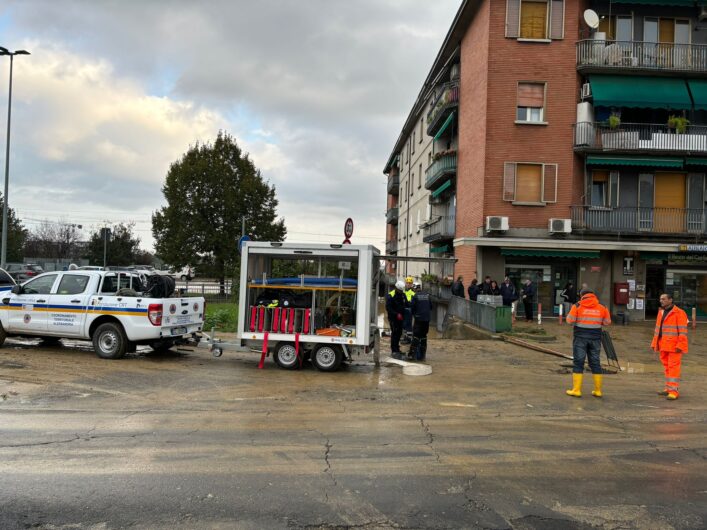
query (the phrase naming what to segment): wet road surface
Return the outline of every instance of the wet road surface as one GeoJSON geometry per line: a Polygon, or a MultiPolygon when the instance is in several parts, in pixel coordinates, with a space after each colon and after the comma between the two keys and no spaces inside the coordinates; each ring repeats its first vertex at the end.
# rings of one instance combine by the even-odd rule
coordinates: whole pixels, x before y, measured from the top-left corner
{"type": "Polygon", "coordinates": [[[264,370],[257,370],[257,355],[227,353],[215,360],[206,352],[177,351],[163,356],[147,356],[148,348],[117,362],[97,359],[86,342],[46,348],[31,341],[7,341],[0,353],[0,528],[98,528],[492,528],[496,529],[703,528],[707,525],[706,400],[700,353],[685,359],[683,393],[676,403],[655,396],[661,385],[660,373],[605,375],[605,399],[591,398],[586,379],[582,400],[563,395],[570,379],[562,360],[494,341],[463,342],[431,341],[429,358],[435,373],[426,377],[403,377],[399,368],[375,368],[364,361],[335,374],[320,373],[308,366],[297,372],[280,371],[270,360],[264,370]]]}

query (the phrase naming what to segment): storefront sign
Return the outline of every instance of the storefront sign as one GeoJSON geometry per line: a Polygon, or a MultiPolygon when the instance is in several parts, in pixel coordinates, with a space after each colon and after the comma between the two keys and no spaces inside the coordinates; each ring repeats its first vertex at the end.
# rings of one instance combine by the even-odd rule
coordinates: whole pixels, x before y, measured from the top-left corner
{"type": "Polygon", "coordinates": [[[679,246],[679,252],[707,252],[707,245],[703,244],[684,244],[679,246]]]}
{"type": "Polygon", "coordinates": [[[632,257],[624,257],[623,260],[623,274],[626,276],[632,276],[634,273],[634,258],[632,257]]]}

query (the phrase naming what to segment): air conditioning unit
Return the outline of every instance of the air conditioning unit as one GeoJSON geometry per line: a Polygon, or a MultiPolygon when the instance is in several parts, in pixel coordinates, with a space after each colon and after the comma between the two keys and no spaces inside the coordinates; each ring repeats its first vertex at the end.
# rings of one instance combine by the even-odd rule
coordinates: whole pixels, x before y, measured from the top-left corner
{"type": "Polygon", "coordinates": [[[505,216],[486,216],[486,231],[507,231],[509,228],[509,218],[505,216]]]}
{"type": "Polygon", "coordinates": [[[591,97],[592,95],[591,87],[590,83],[585,83],[582,85],[581,94],[581,99],[586,99],[591,97]]]}
{"type": "Polygon", "coordinates": [[[553,218],[549,219],[548,230],[551,233],[572,233],[571,223],[571,219],[564,219],[553,218]]]}
{"type": "Polygon", "coordinates": [[[700,12],[698,16],[699,21],[703,21],[707,20],[707,6],[703,6],[700,8],[700,12]]]}

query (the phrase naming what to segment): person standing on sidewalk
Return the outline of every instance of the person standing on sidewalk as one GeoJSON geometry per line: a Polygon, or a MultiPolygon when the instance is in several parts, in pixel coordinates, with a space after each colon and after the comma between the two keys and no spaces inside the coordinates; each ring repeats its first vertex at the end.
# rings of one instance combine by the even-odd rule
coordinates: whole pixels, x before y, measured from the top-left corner
{"type": "Polygon", "coordinates": [[[518,299],[518,295],[515,286],[507,275],[500,287],[500,293],[502,297],[504,306],[511,307],[514,301],[518,299]]]}
{"type": "Polygon", "coordinates": [[[395,285],[394,289],[387,294],[386,299],[386,307],[389,323],[391,330],[391,357],[398,359],[403,358],[400,348],[400,339],[402,334],[404,314],[406,305],[404,292],[405,284],[402,280],[398,280],[395,285]]]}
{"type": "Polygon", "coordinates": [[[522,291],[522,299],[524,306],[526,318],[528,322],[533,322],[533,305],[536,292],[535,287],[532,281],[528,278],[526,279],[524,287],[522,291]]]}
{"type": "Polygon", "coordinates": [[[573,335],[573,389],[565,391],[567,395],[574,397],[581,397],[581,391],[585,360],[587,359],[593,375],[594,387],[591,395],[602,398],[602,371],[600,360],[602,326],[611,325],[611,318],[608,309],[600,304],[594,293],[590,290],[584,290],[579,293],[581,298],[578,303],[573,305],[567,317],[567,324],[574,324],[573,335]]]}
{"type": "Polygon", "coordinates": [[[660,296],[659,301],[661,308],[658,314],[654,335],[651,346],[654,351],[660,354],[660,359],[664,367],[665,379],[665,389],[657,394],[665,396],[670,400],[678,400],[682,355],[688,352],[688,338],[687,334],[688,322],[687,313],[673,304],[673,299],[671,295],[665,293],[660,296]]]}
{"type": "Polygon", "coordinates": [[[451,292],[453,296],[464,298],[465,294],[463,282],[463,276],[458,276],[456,281],[452,284],[451,288],[451,292]]]}
{"type": "Polygon", "coordinates": [[[427,338],[431,316],[432,309],[431,300],[429,293],[422,291],[422,285],[418,282],[415,283],[415,295],[413,296],[411,305],[414,318],[413,335],[412,344],[410,348],[409,357],[410,360],[424,361],[426,357],[427,343],[427,338]]]}

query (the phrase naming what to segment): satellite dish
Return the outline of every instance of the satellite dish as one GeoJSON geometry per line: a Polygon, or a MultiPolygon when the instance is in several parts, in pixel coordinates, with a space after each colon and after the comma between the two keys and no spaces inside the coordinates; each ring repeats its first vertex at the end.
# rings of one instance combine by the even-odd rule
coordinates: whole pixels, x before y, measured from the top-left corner
{"type": "Polygon", "coordinates": [[[583,18],[588,27],[592,29],[596,29],[599,27],[600,19],[598,15],[595,11],[591,9],[586,9],[583,14],[583,18]]]}

